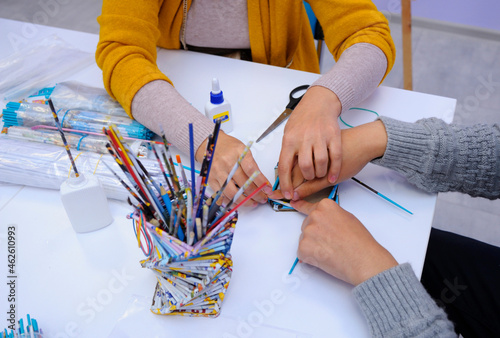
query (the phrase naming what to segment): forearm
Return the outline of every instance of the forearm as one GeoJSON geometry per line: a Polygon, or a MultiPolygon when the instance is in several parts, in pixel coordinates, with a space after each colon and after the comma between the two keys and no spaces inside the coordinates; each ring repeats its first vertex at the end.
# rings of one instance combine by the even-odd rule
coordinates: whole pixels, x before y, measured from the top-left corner
{"type": "Polygon", "coordinates": [[[420,188],[430,192],[458,191],[474,196],[478,196],[494,199],[500,197],[500,130],[498,125],[489,126],[485,125],[461,126],[447,124],[443,121],[435,118],[423,119],[414,123],[407,123],[385,117],[381,117],[388,135],[387,146],[383,157],[372,162],[397,171],[404,175],[408,180],[420,188]]]}
{"type": "Polygon", "coordinates": [[[336,94],[342,106],[342,112],[346,111],[354,105],[359,103],[371,95],[380,83],[387,69],[387,59],[383,52],[377,47],[371,44],[365,43],[359,43],[352,46],[345,51],[333,68],[312,84],[312,86],[321,86],[330,90],[336,94]]]}
{"type": "Polygon", "coordinates": [[[165,132],[168,141],[180,149],[184,153],[189,154],[190,149],[188,124],[193,122],[194,136],[194,147],[195,152],[203,142],[213,131],[214,124],[185,100],[167,81],[157,80],[147,84],[138,91],[132,102],[132,112],[133,116],[137,121],[156,133],[160,135],[160,124],[165,132]]]}
{"type": "Polygon", "coordinates": [[[414,337],[418,336],[449,337],[456,337],[453,326],[442,309],[438,307],[418,280],[409,264],[402,264],[383,272],[360,284],[354,288],[353,293],[368,322],[373,337],[414,337]]]}

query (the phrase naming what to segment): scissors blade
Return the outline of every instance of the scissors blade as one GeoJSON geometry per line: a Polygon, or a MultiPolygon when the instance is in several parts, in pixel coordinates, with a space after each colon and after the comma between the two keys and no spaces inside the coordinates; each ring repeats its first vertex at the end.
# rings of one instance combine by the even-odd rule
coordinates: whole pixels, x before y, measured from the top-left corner
{"type": "Polygon", "coordinates": [[[284,121],[289,117],[292,112],[292,109],[288,108],[286,108],[280,115],[264,132],[256,141],[256,143],[257,143],[265,137],[275,129],[284,121]]]}

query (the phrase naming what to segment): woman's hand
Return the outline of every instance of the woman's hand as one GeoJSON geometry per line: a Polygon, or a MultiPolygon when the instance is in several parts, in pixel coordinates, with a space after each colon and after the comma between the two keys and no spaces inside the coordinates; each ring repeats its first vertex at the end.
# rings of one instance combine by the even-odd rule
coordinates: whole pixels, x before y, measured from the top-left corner
{"type": "Polygon", "coordinates": [[[340,132],[340,128],[338,124],[338,117],[341,111],[341,105],[337,95],[330,90],[320,86],[314,86],[307,90],[302,99],[292,113],[285,127],[281,151],[279,159],[278,172],[281,190],[286,199],[293,199],[292,170],[298,165],[302,176],[307,180],[312,180],[316,178],[325,178],[327,182],[334,183],[338,178],[341,166],[342,154],[340,132]]]}
{"type": "Polygon", "coordinates": [[[297,256],[300,261],[316,266],[331,275],[353,285],[357,285],[385,270],[392,268],[398,264],[392,255],[374,239],[370,233],[356,217],[343,209],[330,199],[324,199],[314,204],[302,200],[291,202],[294,208],[309,216],[303,221],[297,256]]]}
{"type": "MultiPolygon", "coordinates": [[[[218,191],[224,183],[239,157],[245,148],[245,146],[242,142],[235,138],[226,134],[221,130],[218,137],[211,169],[209,176],[209,185],[214,191],[218,191]]],[[[254,172],[260,170],[250,151],[245,156],[240,166],[224,190],[223,195],[225,203],[229,202],[237,192],[254,172]]],[[[259,174],[244,194],[249,195],[264,183],[268,184],[265,188],[252,197],[250,201],[245,204],[248,206],[255,206],[259,203],[267,203],[267,195],[272,190],[268,180],[263,174],[259,174]]],[[[196,160],[201,163],[205,155],[207,143],[206,139],[196,151],[196,160]]],[[[241,202],[245,197],[243,194],[235,203],[241,202]]]]}
{"type": "MultiPolygon", "coordinates": [[[[336,183],[339,183],[354,176],[365,167],[367,163],[376,158],[383,156],[387,143],[387,135],[382,121],[378,120],[373,122],[365,124],[349,129],[345,129],[341,131],[342,159],[341,161],[342,165],[336,183]]],[[[300,169],[297,166],[293,168],[291,177],[294,191],[292,197],[293,200],[302,199],[329,186],[333,185],[326,177],[309,180],[305,180],[300,169]]],[[[284,196],[281,191],[275,191],[269,197],[276,199],[280,199],[284,196]]],[[[280,187],[281,185],[281,176],[280,178],[280,187]]]]}

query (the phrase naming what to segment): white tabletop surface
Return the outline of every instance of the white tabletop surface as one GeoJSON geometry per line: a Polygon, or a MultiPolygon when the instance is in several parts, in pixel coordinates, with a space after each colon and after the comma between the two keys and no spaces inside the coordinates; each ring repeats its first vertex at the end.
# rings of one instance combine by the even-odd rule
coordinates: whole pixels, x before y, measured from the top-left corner
{"type": "MultiPolygon", "coordinates": [[[[124,217],[131,211],[126,203],[113,200],[108,201],[115,221],[109,226],[93,233],[79,234],[74,232],[60,200],[58,191],[8,184],[0,180],[0,243],[2,279],[8,281],[6,241],[8,226],[16,226],[16,312],[19,319],[30,313],[50,337],[128,337],[183,337],[199,335],[207,337],[368,337],[369,330],[351,292],[352,287],[310,266],[299,264],[291,276],[288,272],[295,258],[303,215],[296,213],[276,213],[267,205],[241,210],[231,251],[234,262],[234,271],[219,317],[215,319],[155,315],[148,311],[156,282],[153,273],[140,267],[139,261],[144,257],[135,240],[131,222],[124,217]]],[[[201,111],[208,100],[212,77],[218,77],[226,99],[231,103],[234,117],[234,135],[244,143],[258,137],[283,109],[287,102],[289,91],[299,85],[312,83],[320,75],[190,52],[161,50],[158,55],[158,65],[173,81],[178,91],[201,111]]],[[[399,262],[410,262],[417,275],[421,275],[437,195],[422,192],[409,184],[398,173],[370,164],[357,177],[412,211],[415,215],[409,215],[351,181],[340,184],[341,206],[358,217],[378,241],[388,249],[399,262]]],[[[408,121],[434,116],[451,123],[457,101],[452,99],[380,86],[371,97],[358,106],[376,111],[380,114],[408,121]]],[[[93,53],[98,40],[96,35],[0,19],[0,58],[7,56],[17,47],[53,33],[81,49],[93,53]]],[[[273,182],[284,125],[251,149],[263,173],[273,182]]],[[[95,64],[60,81],[72,79],[102,88],[102,73],[95,64]]],[[[372,114],[353,110],[344,119],[357,125],[374,119],[372,114]]],[[[6,282],[2,282],[1,310],[8,309],[6,282]]]]}

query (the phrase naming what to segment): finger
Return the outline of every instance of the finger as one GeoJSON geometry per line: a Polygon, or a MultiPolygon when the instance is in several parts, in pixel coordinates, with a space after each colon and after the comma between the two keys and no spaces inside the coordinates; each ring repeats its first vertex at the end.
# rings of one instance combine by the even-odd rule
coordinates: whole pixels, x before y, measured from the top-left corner
{"type": "MultiPolygon", "coordinates": [[[[246,156],[244,160],[241,165],[241,171],[239,169],[236,173],[240,172],[240,173],[236,179],[239,185],[243,186],[248,178],[252,176],[255,171],[260,171],[260,170],[251,153],[249,152],[246,156]],[[244,176],[245,181],[241,181],[244,176]]],[[[258,188],[257,187],[265,183],[268,185],[264,188],[266,192],[271,192],[271,187],[269,182],[265,176],[261,173],[255,179],[251,185],[252,189],[246,191],[247,194],[249,194],[258,188]]],[[[268,197],[266,193],[261,190],[257,194],[252,197],[252,200],[262,204],[267,202],[268,197]]]]}
{"type": "Polygon", "coordinates": [[[340,173],[342,157],[342,151],[341,147],[340,140],[337,142],[331,143],[329,147],[329,155],[331,160],[328,175],[328,181],[331,183],[335,183],[335,182],[338,178],[340,173]]]}
{"type": "Polygon", "coordinates": [[[304,230],[311,222],[310,218],[308,217],[306,217],[303,222],[301,226],[301,238],[303,239],[305,235],[304,234],[304,230]]]}
{"type": "Polygon", "coordinates": [[[250,194],[263,184],[266,184],[263,189],[258,192],[257,194],[252,197],[252,200],[262,204],[267,202],[269,195],[272,191],[272,189],[271,185],[265,176],[262,173],[257,176],[253,182],[245,192],[248,196],[250,194]]]}
{"type": "Polygon", "coordinates": [[[297,201],[291,201],[291,204],[293,208],[302,213],[308,215],[314,210],[317,208],[317,203],[311,203],[304,200],[299,200],[297,201]]]}
{"type": "Polygon", "coordinates": [[[294,189],[303,183],[304,183],[305,180],[303,176],[299,166],[297,166],[297,165],[293,167],[292,172],[292,182],[294,189]]]}
{"type": "Polygon", "coordinates": [[[272,199],[277,199],[279,200],[284,199],[283,192],[282,194],[281,190],[274,190],[276,191],[272,191],[269,195],[269,198],[272,199]]]}
{"type": "Polygon", "coordinates": [[[266,195],[271,192],[272,188],[271,184],[267,178],[262,174],[262,172],[255,161],[251,152],[250,152],[246,155],[245,159],[247,160],[244,165],[244,170],[248,177],[256,171],[258,171],[261,173],[255,178],[254,182],[257,187],[258,187],[265,183],[267,184],[267,186],[263,188],[263,191],[266,195]]]}
{"type": "MultiPolygon", "coordinates": [[[[234,201],[234,205],[241,203],[244,199],[246,199],[248,195],[249,195],[257,189],[258,187],[253,184],[253,183],[235,200],[234,201]]],[[[259,203],[251,198],[245,202],[244,206],[253,207],[254,207],[259,204],[259,203]]]]}
{"type": "Polygon", "coordinates": [[[221,201],[221,206],[227,206],[230,201],[230,199],[225,196],[224,196],[220,199],[221,201]]]}
{"type": "Polygon", "coordinates": [[[314,161],[315,177],[318,178],[326,177],[328,170],[329,155],[328,150],[324,144],[319,144],[314,147],[314,161]]]}
{"type": "MultiPolygon", "coordinates": [[[[231,181],[234,190],[231,189],[226,196],[232,199],[239,193],[241,189],[247,181],[248,179],[247,175],[241,170],[238,170],[233,177],[231,181]]],[[[253,182],[247,188],[238,198],[233,201],[234,204],[237,204],[243,201],[244,199],[258,188],[253,182]]],[[[267,203],[267,195],[258,196],[258,193],[247,202],[243,205],[254,207],[258,203],[267,203]]],[[[226,190],[229,188],[229,184],[227,185],[226,190]]]]}
{"type": "Polygon", "coordinates": [[[302,199],[315,193],[322,190],[327,187],[331,186],[332,185],[325,177],[320,179],[315,179],[311,181],[307,181],[302,184],[295,189],[294,193],[294,197],[297,197],[296,199],[294,198],[294,200],[302,199]]]}
{"type": "Polygon", "coordinates": [[[293,195],[293,185],[291,179],[291,173],[295,157],[294,153],[288,151],[286,147],[283,147],[280,154],[278,166],[278,174],[280,181],[280,189],[286,199],[291,199],[293,195]]]}
{"type": "Polygon", "coordinates": [[[309,146],[304,146],[300,151],[299,155],[298,156],[298,164],[302,173],[303,177],[307,180],[311,180],[315,178],[315,174],[313,158],[312,150],[309,146]]]}
{"type": "Polygon", "coordinates": [[[232,180],[228,182],[226,187],[223,192],[223,197],[224,197],[229,200],[233,198],[236,193],[237,193],[238,189],[235,185],[235,182],[232,180]]]}
{"type": "MultiPolygon", "coordinates": [[[[220,190],[221,186],[221,185],[219,181],[216,177],[210,177],[209,180],[208,184],[211,189],[216,192],[220,190]]],[[[197,188],[199,188],[198,186],[197,188]]]]}

